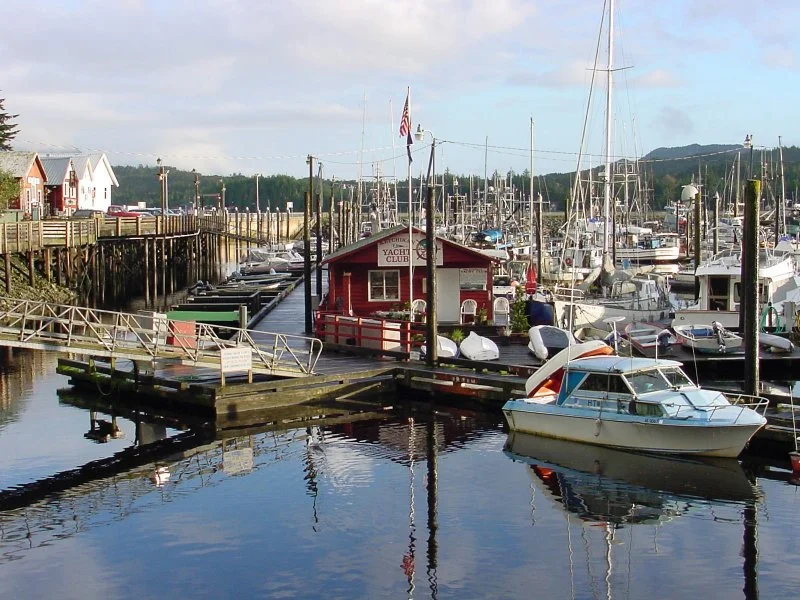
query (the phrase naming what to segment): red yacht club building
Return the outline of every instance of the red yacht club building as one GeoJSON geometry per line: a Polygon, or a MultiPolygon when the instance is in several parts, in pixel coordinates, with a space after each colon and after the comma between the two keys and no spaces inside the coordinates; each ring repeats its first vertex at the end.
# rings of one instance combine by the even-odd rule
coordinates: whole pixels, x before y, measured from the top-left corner
{"type": "MultiPolygon", "coordinates": [[[[377,313],[407,309],[412,300],[426,300],[427,293],[426,248],[425,231],[412,228],[412,240],[409,245],[409,227],[398,226],[377,233],[340,249],[326,257],[322,262],[328,266],[328,295],[324,311],[350,316],[373,317],[377,313]],[[413,266],[409,266],[409,254],[413,260],[413,266]]],[[[437,306],[438,321],[442,323],[460,323],[461,309],[465,300],[474,300],[477,304],[477,313],[485,316],[490,323],[493,318],[492,305],[493,259],[476,250],[437,236],[436,268],[437,306]]]]}

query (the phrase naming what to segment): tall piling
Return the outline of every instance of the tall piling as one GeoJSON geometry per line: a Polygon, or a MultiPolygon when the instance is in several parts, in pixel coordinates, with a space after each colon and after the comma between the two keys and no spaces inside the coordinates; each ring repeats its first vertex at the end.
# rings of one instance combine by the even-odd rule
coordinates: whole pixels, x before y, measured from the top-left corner
{"type": "Polygon", "coordinates": [[[757,395],[760,389],[759,380],[759,358],[758,354],[759,336],[759,290],[758,286],[759,266],[758,234],[759,216],[759,202],[761,186],[760,180],[750,179],[747,183],[745,191],[744,224],[744,237],[742,249],[741,276],[743,294],[741,302],[741,313],[743,320],[743,332],[745,351],[745,383],[744,390],[746,394],[757,395]]]}

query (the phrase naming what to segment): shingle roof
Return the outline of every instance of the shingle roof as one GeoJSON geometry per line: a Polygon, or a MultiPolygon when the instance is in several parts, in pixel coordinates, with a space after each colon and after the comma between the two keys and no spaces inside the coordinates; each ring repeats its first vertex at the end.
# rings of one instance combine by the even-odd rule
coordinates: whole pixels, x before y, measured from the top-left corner
{"type": "Polygon", "coordinates": [[[4,151],[0,153],[0,170],[8,172],[14,177],[18,178],[27,176],[30,170],[32,163],[35,161],[37,153],[24,151],[4,151]]]}
{"type": "Polygon", "coordinates": [[[61,185],[68,179],[69,169],[71,162],[70,157],[61,157],[57,158],[51,157],[40,157],[45,173],[47,181],[47,185],[61,185]]]}

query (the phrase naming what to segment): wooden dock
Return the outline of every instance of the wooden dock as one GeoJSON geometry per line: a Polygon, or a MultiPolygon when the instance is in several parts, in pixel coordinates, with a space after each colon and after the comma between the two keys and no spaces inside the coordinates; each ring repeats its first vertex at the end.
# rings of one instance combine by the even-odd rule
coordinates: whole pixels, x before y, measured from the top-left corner
{"type": "MultiPolygon", "coordinates": [[[[224,386],[217,370],[166,363],[159,365],[154,373],[144,376],[131,367],[119,363],[113,368],[106,364],[63,359],[59,363],[59,372],[69,375],[74,385],[92,390],[116,391],[123,401],[128,398],[137,404],[147,403],[154,411],[165,410],[182,411],[208,421],[218,430],[249,427],[274,421],[283,409],[316,402],[363,402],[373,408],[392,404],[399,395],[420,397],[472,408],[477,406],[497,411],[507,399],[524,395],[524,382],[541,364],[521,342],[501,346],[501,361],[479,362],[460,359],[442,359],[436,367],[429,367],[409,353],[366,349],[343,345],[325,344],[312,377],[293,379],[258,376],[249,384],[244,376],[226,378],[224,386]]],[[[255,327],[256,331],[303,335],[304,294],[301,286],[273,303],[255,327]]],[[[702,383],[743,373],[743,355],[692,356],[680,351],[669,357],[681,361],[688,374],[702,383]]],[[[766,377],[780,377],[800,366],[800,351],[784,355],[762,355],[761,370],[766,377]]],[[[760,437],[785,444],[793,439],[789,424],[791,415],[773,407],[768,414],[770,424],[760,437]]]]}

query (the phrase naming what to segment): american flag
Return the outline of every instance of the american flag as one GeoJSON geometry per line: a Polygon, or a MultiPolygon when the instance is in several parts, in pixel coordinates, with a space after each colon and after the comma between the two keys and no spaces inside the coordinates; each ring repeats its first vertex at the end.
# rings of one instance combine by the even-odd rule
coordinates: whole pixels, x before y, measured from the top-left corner
{"type": "Polygon", "coordinates": [[[410,111],[409,102],[410,104],[410,89],[407,94],[401,119],[399,132],[401,136],[406,136],[407,140],[407,150],[409,162],[413,161],[411,154],[411,149],[410,147],[413,143],[411,132],[410,111]]]}

